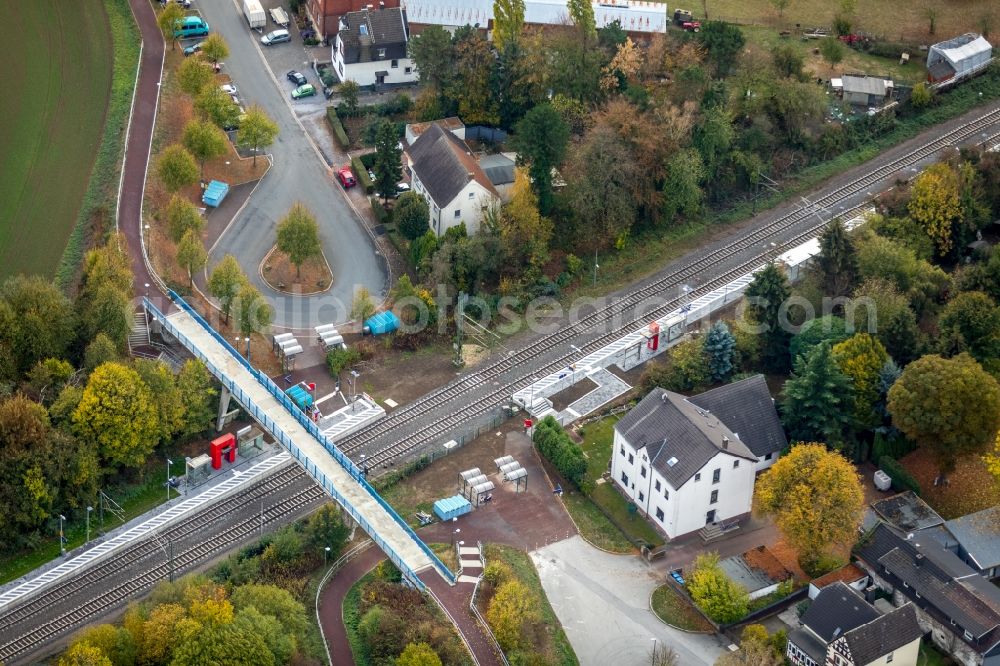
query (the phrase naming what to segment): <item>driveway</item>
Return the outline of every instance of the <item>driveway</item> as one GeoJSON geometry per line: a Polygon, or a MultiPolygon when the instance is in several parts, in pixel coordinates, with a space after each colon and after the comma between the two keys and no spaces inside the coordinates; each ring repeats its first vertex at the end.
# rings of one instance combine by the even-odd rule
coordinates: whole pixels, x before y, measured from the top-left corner
{"type": "Polygon", "coordinates": [[[659,646],[671,646],[683,665],[713,664],[724,648],[714,636],[686,633],[666,626],[653,615],[648,606],[650,594],[662,581],[662,577],[636,556],[607,554],[592,547],[577,535],[530,552],[548,598],[583,666],[649,666],[655,637],[659,646]]]}
{"type": "MultiPolygon", "coordinates": [[[[245,104],[259,104],[279,125],[279,135],[270,149],[275,164],[242,211],[237,215],[210,250],[209,268],[228,253],[236,256],[252,283],[268,298],[275,310],[274,325],[282,328],[307,329],[322,323],[341,323],[347,320],[353,294],[357,286],[365,286],[377,300],[388,288],[386,264],[356,209],[333,180],[331,172],[293,112],[289,81],[273,78],[261,52],[258,32],[249,29],[238,4],[232,0],[203,0],[198,8],[214,30],[226,39],[232,53],[224,66],[236,83],[245,104]],[[324,253],[333,270],[334,280],[332,288],[323,294],[305,297],[280,294],[266,285],[259,272],[261,262],[274,243],[276,225],[297,200],[311,209],[319,221],[324,253]]],[[[292,30],[293,41],[271,47],[313,80],[312,71],[300,64],[310,59],[296,30],[292,30]]],[[[319,96],[295,105],[321,105],[323,97],[319,96]]]]}

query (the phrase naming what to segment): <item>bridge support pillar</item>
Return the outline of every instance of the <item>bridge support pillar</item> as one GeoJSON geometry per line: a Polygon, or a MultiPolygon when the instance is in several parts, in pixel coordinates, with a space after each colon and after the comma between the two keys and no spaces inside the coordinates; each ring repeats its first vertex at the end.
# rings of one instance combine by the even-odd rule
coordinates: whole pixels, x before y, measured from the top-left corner
{"type": "Polygon", "coordinates": [[[226,417],[229,412],[229,408],[231,397],[231,393],[224,385],[221,390],[218,414],[216,427],[217,431],[221,432],[226,422],[226,417]]]}

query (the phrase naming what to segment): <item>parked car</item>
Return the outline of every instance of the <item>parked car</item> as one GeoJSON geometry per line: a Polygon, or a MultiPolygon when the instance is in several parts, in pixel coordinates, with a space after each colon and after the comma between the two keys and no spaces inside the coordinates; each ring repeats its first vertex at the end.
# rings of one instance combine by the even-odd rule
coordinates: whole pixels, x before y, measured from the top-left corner
{"type": "Polygon", "coordinates": [[[357,184],[353,172],[349,166],[345,166],[336,171],[336,176],[344,188],[347,189],[357,184]]]}
{"type": "Polygon", "coordinates": [[[238,90],[236,86],[232,84],[220,84],[220,89],[231,96],[238,95],[238,90]]]}
{"type": "Polygon", "coordinates": [[[292,82],[298,86],[305,85],[307,81],[306,77],[301,73],[295,70],[290,70],[286,75],[287,79],[292,82]]]}
{"type": "Polygon", "coordinates": [[[183,52],[184,56],[190,56],[196,53],[200,52],[204,42],[199,42],[185,48],[183,52]]]}
{"type": "Polygon", "coordinates": [[[308,84],[301,85],[294,89],[291,94],[292,99],[299,99],[316,95],[316,88],[312,84],[308,84]]]}
{"type": "Polygon", "coordinates": [[[396,186],[396,192],[395,196],[397,197],[407,192],[411,191],[411,188],[409,184],[405,182],[399,182],[396,186]]]}
{"type": "Polygon", "coordinates": [[[284,29],[277,29],[262,36],[260,40],[263,45],[267,46],[279,43],[292,41],[289,31],[284,29]]]}

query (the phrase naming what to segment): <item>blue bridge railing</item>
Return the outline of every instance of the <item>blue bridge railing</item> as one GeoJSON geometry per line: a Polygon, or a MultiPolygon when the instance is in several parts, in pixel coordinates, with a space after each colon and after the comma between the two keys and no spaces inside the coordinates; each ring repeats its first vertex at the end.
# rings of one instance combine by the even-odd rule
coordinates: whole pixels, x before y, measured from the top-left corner
{"type": "MultiPolygon", "coordinates": [[[[171,323],[153,303],[144,297],[144,305],[152,315],[160,320],[167,331],[204,363],[245,409],[275,437],[298,461],[315,480],[342,506],[413,584],[422,589],[423,585],[410,568],[343,495],[334,487],[332,483],[268,415],[255,404],[237,384],[211,362],[193,342],[171,323]]],[[[360,468],[322,434],[314,422],[264,373],[256,369],[221,335],[216,331],[179,295],[170,290],[169,295],[176,305],[185,311],[238,361],[323,447],[360,486],[382,507],[425,554],[442,575],[451,583],[455,583],[455,576],[369,483],[360,468]]]]}

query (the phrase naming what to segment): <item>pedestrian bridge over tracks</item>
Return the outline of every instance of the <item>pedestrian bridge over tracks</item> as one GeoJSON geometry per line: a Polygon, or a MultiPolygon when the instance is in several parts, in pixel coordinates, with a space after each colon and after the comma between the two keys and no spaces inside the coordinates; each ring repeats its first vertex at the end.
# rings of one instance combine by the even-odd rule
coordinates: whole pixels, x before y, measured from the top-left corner
{"type": "Polygon", "coordinates": [[[317,427],[266,374],[256,369],[174,291],[167,293],[177,306],[177,312],[165,315],[148,299],[144,299],[144,307],[162,326],[163,332],[173,337],[203,363],[250,415],[284,447],[307,472],[369,535],[414,586],[425,589],[416,573],[432,567],[449,583],[455,583],[455,577],[365,479],[363,471],[321,433],[317,427]]]}

